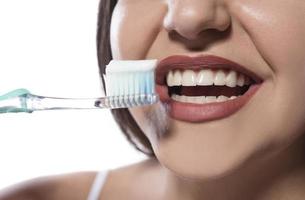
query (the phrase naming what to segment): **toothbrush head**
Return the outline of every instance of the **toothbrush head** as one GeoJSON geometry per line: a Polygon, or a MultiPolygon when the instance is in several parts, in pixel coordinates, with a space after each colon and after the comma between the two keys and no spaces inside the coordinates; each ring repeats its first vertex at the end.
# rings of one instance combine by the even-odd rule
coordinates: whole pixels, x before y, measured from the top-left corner
{"type": "Polygon", "coordinates": [[[152,104],[158,101],[158,97],[155,91],[155,69],[157,65],[157,60],[112,60],[106,67],[106,73],[105,77],[106,87],[106,96],[113,97],[112,102],[114,104],[119,104],[123,107],[128,107],[152,104]]]}

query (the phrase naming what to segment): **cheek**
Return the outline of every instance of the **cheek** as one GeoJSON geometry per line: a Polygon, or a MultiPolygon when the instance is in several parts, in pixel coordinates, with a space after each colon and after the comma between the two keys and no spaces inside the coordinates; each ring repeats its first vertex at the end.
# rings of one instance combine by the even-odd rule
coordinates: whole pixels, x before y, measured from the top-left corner
{"type": "Polygon", "coordinates": [[[305,73],[305,19],[305,1],[294,1],[278,0],[262,1],[258,2],[253,0],[248,0],[250,3],[245,3],[239,7],[239,18],[255,44],[256,47],[263,57],[273,69],[278,77],[284,74],[286,76],[300,76],[304,77],[305,73]]]}
{"type": "Polygon", "coordinates": [[[236,14],[250,36],[258,51],[273,71],[272,89],[268,94],[270,102],[268,115],[273,123],[276,137],[288,135],[292,136],[304,133],[305,109],[304,103],[305,93],[305,19],[305,1],[295,1],[277,0],[263,1],[247,0],[248,3],[240,4],[238,8],[240,12],[236,14]]]}
{"type": "Polygon", "coordinates": [[[129,108],[129,110],[135,120],[140,127],[142,131],[147,137],[151,143],[154,149],[156,149],[159,141],[161,137],[163,137],[168,133],[171,128],[170,125],[171,123],[168,112],[167,105],[159,102],[159,103],[150,106],[140,107],[129,108]]]}
{"type": "Polygon", "coordinates": [[[145,134],[150,141],[152,141],[154,137],[153,136],[152,134],[148,134],[147,130],[148,128],[148,124],[145,113],[150,112],[151,109],[147,108],[149,107],[135,107],[133,108],[129,108],[129,111],[141,129],[145,134]]]}
{"type": "Polygon", "coordinates": [[[152,44],[156,38],[159,32],[163,22],[163,18],[166,12],[166,8],[165,4],[158,0],[152,1],[142,0],[144,1],[140,1],[132,3],[118,3],[113,13],[111,25],[111,30],[110,35],[112,52],[114,59],[143,59],[147,58],[147,53],[152,44]]]}

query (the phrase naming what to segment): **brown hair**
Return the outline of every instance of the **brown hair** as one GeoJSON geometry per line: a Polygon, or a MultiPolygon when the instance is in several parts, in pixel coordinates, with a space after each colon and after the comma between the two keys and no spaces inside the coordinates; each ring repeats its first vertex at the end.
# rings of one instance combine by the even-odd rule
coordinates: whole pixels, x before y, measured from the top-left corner
{"type": "MultiPolygon", "coordinates": [[[[97,52],[98,60],[100,75],[102,79],[103,85],[103,89],[105,90],[104,86],[105,82],[103,78],[103,74],[105,73],[105,66],[109,63],[112,58],[110,43],[110,26],[112,13],[117,2],[117,0],[101,0],[99,4],[98,18],[97,29],[97,52]]],[[[138,150],[142,152],[151,157],[155,156],[151,145],[148,139],[145,135],[141,130],[138,125],[135,121],[130,113],[127,108],[122,109],[115,109],[111,110],[112,115],[129,142],[138,150]]]]}

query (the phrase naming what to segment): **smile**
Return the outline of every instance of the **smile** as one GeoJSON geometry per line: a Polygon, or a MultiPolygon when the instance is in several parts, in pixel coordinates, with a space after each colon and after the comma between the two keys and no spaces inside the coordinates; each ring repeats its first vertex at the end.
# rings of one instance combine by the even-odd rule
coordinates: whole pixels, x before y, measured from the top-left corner
{"type": "Polygon", "coordinates": [[[171,56],[159,62],[156,72],[157,91],[161,100],[169,105],[171,117],[179,120],[193,122],[200,122],[218,119],[226,117],[236,112],[249,101],[262,84],[262,79],[253,72],[242,66],[226,59],[215,56],[202,56],[198,57],[178,56],[171,56]]]}

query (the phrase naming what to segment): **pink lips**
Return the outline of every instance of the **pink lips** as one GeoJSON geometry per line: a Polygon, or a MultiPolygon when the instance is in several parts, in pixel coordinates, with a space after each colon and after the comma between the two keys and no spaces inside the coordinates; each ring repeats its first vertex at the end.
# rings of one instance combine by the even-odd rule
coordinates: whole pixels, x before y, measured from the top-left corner
{"type": "Polygon", "coordinates": [[[236,112],[246,104],[253,96],[262,84],[262,79],[253,72],[238,64],[229,60],[216,56],[210,56],[212,55],[194,57],[174,55],[166,58],[160,61],[157,67],[156,72],[156,81],[157,85],[156,89],[161,101],[168,104],[170,109],[170,114],[172,118],[179,120],[190,122],[202,122],[212,120],[220,119],[231,115],[236,112]],[[195,70],[202,69],[205,68],[210,68],[232,69],[236,71],[244,74],[252,78],[255,82],[255,84],[252,84],[248,91],[243,95],[232,100],[221,102],[217,102],[202,104],[185,103],[176,101],[170,98],[168,94],[168,88],[165,82],[165,77],[169,70],[174,69],[190,69],[195,70]]]}

